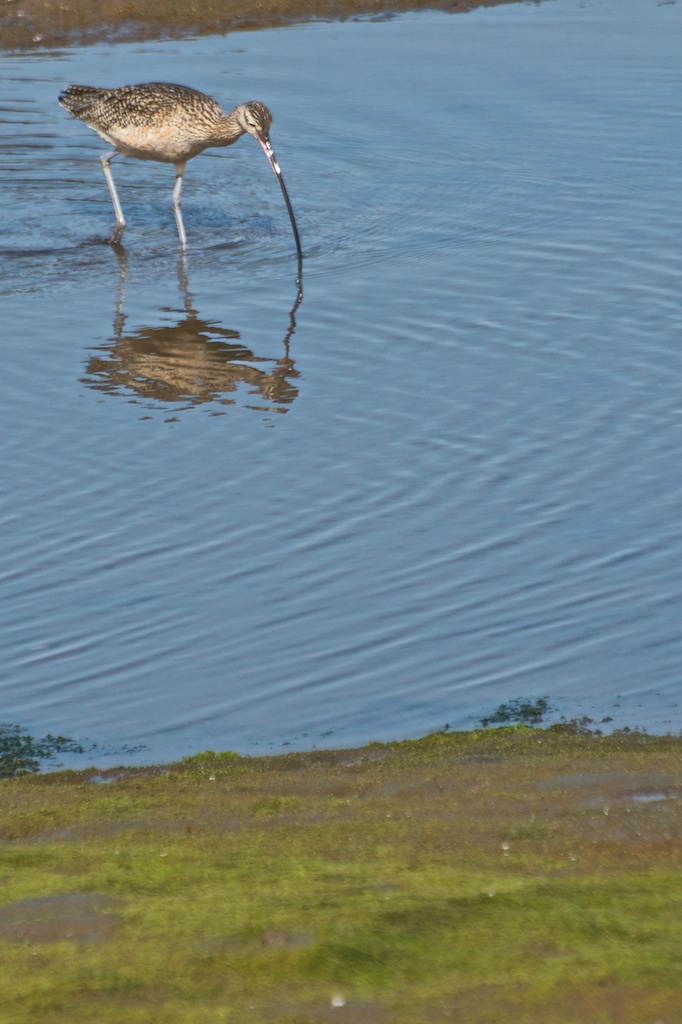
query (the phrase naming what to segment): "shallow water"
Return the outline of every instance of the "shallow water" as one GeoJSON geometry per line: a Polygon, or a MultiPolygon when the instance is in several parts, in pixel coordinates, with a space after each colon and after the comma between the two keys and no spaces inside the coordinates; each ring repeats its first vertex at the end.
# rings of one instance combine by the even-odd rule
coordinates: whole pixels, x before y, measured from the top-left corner
{"type": "Polygon", "coordinates": [[[546,694],[557,711],[662,731],[682,729],[679,693],[682,528],[682,258],[681,7],[672,3],[561,2],[277,30],[154,44],[105,46],[6,57],[0,130],[1,316],[4,356],[1,441],[2,719],[100,744],[92,757],[105,766],[127,745],[144,745],[128,762],[171,759],[209,747],[244,751],[359,743],[472,725],[503,701],[546,694]],[[190,162],[182,193],[189,252],[181,262],[170,204],[172,168],[118,159],[112,165],[129,226],[119,251],[105,243],[114,218],[98,159],[105,145],[55,104],[67,83],[120,84],[143,80],[182,80],[230,104],[258,97],[274,110],[272,140],[296,211],[306,256],[300,305],[293,240],[281,195],[257,145],[249,138],[190,162]]]}

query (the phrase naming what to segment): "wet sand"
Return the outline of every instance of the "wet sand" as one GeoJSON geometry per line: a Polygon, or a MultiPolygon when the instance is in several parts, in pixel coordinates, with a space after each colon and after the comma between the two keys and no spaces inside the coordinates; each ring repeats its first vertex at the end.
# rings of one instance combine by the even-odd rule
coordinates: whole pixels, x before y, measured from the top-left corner
{"type": "Polygon", "coordinates": [[[81,45],[104,40],[117,41],[133,41],[164,37],[174,38],[189,34],[200,35],[278,26],[311,20],[341,20],[363,18],[384,18],[403,11],[428,9],[464,13],[478,6],[494,6],[516,0],[450,0],[354,0],[263,0],[255,4],[246,0],[202,0],[188,3],[177,0],[151,0],[142,6],[132,0],[104,0],[100,3],[59,2],[55,0],[5,0],[3,16],[0,20],[0,49],[31,49],[81,45]]]}

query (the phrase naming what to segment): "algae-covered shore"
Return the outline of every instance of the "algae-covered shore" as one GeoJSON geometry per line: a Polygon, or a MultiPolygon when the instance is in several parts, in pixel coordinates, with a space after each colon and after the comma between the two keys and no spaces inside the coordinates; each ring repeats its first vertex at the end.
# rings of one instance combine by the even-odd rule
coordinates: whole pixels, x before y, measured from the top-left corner
{"type": "Polygon", "coordinates": [[[102,1021],[111,1024],[196,1024],[210,1021],[353,1022],[360,1024],[551,1022],[674,1022],[682,1020],[682,872],[682,739],[638,734],[582,735],[580,729],[512,726],[348,750],[253,758],[207,753],[166,767],[29,775],[0,782],[0,975],[4,978],[1,1019],[13,1024],[102,1021]]]}
{"type": "Polygon", "coordinates": [[[336,20],[363,17],[383,17],[410,10],[435,9],[461,13],[480,6],[490,7],[517,0],[256,0],[148,0],[143,6],[133,0],[63,0],[4,0],[4,9],[0,18],[0,49],[71,46],[103,40],[137,40],[270,27],[315,19],[336,20]]]}

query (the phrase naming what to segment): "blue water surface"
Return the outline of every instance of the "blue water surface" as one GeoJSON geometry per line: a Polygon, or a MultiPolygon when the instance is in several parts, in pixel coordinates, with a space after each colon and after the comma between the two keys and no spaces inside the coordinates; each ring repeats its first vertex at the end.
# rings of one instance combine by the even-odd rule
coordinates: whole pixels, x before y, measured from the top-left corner
{"type": "Polygon", "coordinates": [[[682,651],[682,7],[645,0],[556,0],[452,14],[435,13],[138,44],[105,45],[4,56],[5,84],[0,113],[0,318],[4,367],[0,425],[0,719],[99,745],[72,763],[169,760],[207,748],[259,751],[358,744],[471,726],[505,700],[547,696],[558,715],[678,732],[682,651]],[[190,249],[181,260],[171,208],[172,167],[117,159],[112,164],[128,225],[120,250],[106,244],[114,216],[98,160],[105,144],[57,106],[56,95],[69,82],[116,85],[143,80],[178,80],[215,95],[227,109],[244,99],[262,99],[274,112],[272,139],[296,212],[305,253],[301,302],[291,228],[277,183],[252,138],[189,163],[182,195],[190,249]]]}

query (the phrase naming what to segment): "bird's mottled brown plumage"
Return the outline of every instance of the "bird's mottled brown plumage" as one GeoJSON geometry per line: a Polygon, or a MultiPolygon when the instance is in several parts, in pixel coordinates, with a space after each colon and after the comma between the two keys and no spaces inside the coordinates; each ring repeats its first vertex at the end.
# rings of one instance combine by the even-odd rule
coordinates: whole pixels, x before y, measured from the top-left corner
{"type": "Polygon", "coordinates": [[[267,138],[273,120],[266,106],[255,101],[240,105],[228,114],[210,96],[188,87],[167,83],[145,83],[138,85],[107,89],[76,85],[68,87],[60,97],[60,104],[76,118],[81,120],[124,155],[170,163],[185,162],[209,147],[231,145],[248,130],[245,121],[248,116],[257,131],[257,136],[267,138]]]}
{"type": "Polygon", "coordinates": [[[113,239],[118,240],[124,229],[125,223],[109,166],[111,158],[118,153],[124,156],[175,164],[176,184],[173,195],[173,205],[181,243],[184,248],[186,239],[180,208],[180,188],[186,162],[207,148],[229,146],[247,132],[259,141],[280,184],[291,220],[299,258],[301,254],[300,240],[291,204],[268,137],[273,118],[267,107],[258,101],[244,102],[226,114],[212,97],[188,87],[170,83],[146,83],[109,89],[71,84],[59,97],[60,104],[76,118],[83,121],[114,148],[113,152],[102,157],[101,161],[116,213],[117,227],[113,239]]]}

